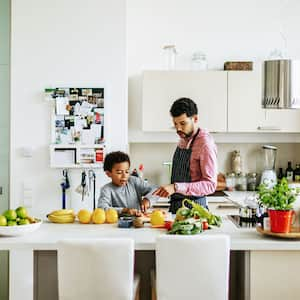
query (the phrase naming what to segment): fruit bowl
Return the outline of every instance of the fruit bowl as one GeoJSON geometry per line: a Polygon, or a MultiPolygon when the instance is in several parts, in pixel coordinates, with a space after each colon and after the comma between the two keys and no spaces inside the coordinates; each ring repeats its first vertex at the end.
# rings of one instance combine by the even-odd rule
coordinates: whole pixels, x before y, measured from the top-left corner
{"type": "Polygon", "coordinates": [[[0,226],[0,236],[21,236],[34,231],[38,229],[42,223],[41,219],[36,221],[38,222],[25,225],[6,226],[0,226]]]}

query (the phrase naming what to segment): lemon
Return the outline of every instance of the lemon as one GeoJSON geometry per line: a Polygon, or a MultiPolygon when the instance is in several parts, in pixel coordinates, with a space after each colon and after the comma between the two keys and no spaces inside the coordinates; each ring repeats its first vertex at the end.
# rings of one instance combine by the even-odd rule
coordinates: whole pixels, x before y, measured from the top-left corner
{"type": "Polygon", "coordinates": [[[96,208],[93,213],[92,216],[92,222],[96,224],[102,224],[104,223],[106,218],[105,211],[101,208],[96,208]]]}
{"type": "Polygon", "coordinates": [[[1,215],[0,216],[0,226],[6,226],[7,224],[7,220],[5,216],[1,215]]]}
{"type": "Polygon", "coordinates": [[[165,221],[165,220],[164,216],[162,212],[158,210],[156,210],[152,212],[150,218],[151,225],[155,225],[153,226],[160,225],[164,225],[165,221]]]}
{"type": "Polygon", "coordinates": [[[90,223],[91,219],[92,213],[86,209],[82,209],[78,212],[77,216],[79,220],[79,222],[83,224],[87,224],[90,223]]]}
{"type": "Polygon", "coordinates": [[[110,209],[106,210],[106,219],[107,223],[117,223],[118,221],[118,214],[116,210],[112,208],[108,208],[110,209]]]}

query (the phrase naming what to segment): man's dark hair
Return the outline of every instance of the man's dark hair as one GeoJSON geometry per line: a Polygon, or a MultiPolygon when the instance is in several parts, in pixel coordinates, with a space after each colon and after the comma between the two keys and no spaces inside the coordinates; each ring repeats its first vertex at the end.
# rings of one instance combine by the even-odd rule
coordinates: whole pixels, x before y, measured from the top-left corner
{"type": "Polygon", "coordinates": [[[111,152],[105,156],[104,164],[103,169],[104,167],[104,171],[109,171],[111,172],[114,165],[115,164],[124,162],[128,162],[130,166],[130,159],[128,155],[128,154],[125,153],[120,151],[115,151],[117,152],[111,152]]]}
{"type": "Polygon", "coordinates": [[[179,98],[181,99],[177,99],[172,105],[170,111],[172,117],[177,117],[185,113],[186,113],[187,117],[190,117],[198,114],[198,109],[196,103],[192,100],[188,98],[179,98]]]}

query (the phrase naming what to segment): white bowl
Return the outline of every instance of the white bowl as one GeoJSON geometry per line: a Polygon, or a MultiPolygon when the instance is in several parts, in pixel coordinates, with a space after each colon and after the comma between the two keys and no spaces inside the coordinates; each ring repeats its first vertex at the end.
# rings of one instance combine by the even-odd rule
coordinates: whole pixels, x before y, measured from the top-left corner
{"type": "Polygon", "coordinates": [[[42,221],[40,220],[36,223],[34,223],[26,225],[7,226],[0,226],[0,236],[20,236],[34,231],[38,229],[42,223],[42,221]]]}

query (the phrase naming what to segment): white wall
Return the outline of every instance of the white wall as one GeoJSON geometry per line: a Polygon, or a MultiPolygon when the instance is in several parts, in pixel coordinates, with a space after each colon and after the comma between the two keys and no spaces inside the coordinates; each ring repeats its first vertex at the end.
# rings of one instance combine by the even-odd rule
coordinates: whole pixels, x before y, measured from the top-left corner
{"type": "MultiPolygon", "coordinates": [[[[174,141],[171,134],[166,134],[154,137],[150,133],[146,134],[141,131],[141,72],[146,69],[164,69],[164,64],[162,47],[167,44],[175,44],[178,51],[177,69],[189,69],[193,52],[200,50],[207,54],[208,69],[223,69],[224,61],[237,60],[249,60],[258,62],[267,58],[272,50],[276,48],[287,51],[288,55],[293,58],[300,58],[300,20],[299,16],[300,2],[296,0],[246,0],[242,1],[236,0],[221,1],[215,0],[210,1],[204,0],[151,0],[127,0],[128,48],[129,102],[129,140],[134,141],[157,140],[174,141]],[[284,34],[286,41],[281,36],[280,31],[284,34]]],[[[242,136],[226,134],[234,141],[241,140],[242,136]]],[[[256,142],[264,142],[257,139],[250,134],[247,141],[256,142]]],[[[292,138],[281,135],[280,140],[291,142],[292,138]]],[[[218,141],[225,142],[224,135],[216,135],[218,141]]]]}
{"type": "MultiPolygon", "coordinates": [[[[33,183],[33,207],[31,211],[33,215],[45,214],[51,210],[61,206],[61,193],[60,189],[61,171],[49,168],[50,118],[51,104],[44,101],[43,91],[46,87],[69,86],[105,86],[106,123],[107,149],[127,149],[127,77],[126,54],[126,3],[122,0],[88,0],[84,1],[74,0],[12,0],[11,72],[11,172],[10,176],[11,184],[11,208],[23,204],[23,185],[24,181],[33,183]],[[21,148],[29,145],[34,148],[33,158],[24,158],[21,154],[21,148]]],[[[72,171],[72,200],[78,200],[79,195],[74,194],[74,189],[79,183],[79,171],[72,171]]],[[[98,186],[106,180],[103,174],[98,179],[98,186]]],[[[77,205],[91,206],[90,202],[77,205]]]]}

